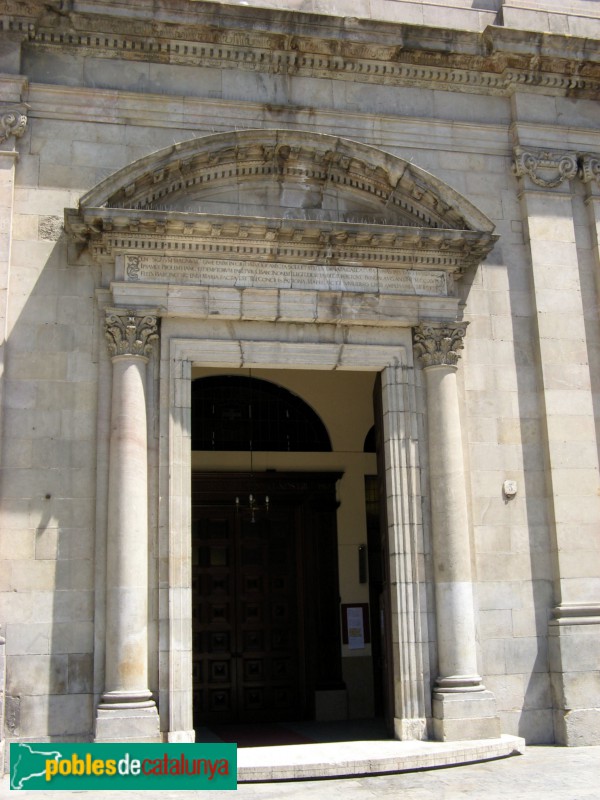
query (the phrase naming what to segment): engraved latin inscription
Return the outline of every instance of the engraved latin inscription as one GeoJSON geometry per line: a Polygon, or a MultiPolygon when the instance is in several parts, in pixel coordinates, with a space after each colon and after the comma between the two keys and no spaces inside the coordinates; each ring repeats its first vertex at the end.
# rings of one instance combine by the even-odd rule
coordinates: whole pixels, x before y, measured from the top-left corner
{"type": "Polygon", "coordinates": [[[129,282],[141,282],[234,287],[239,288],[268,288],[369,293],[443,296],[447,294],[446,274],[441,271],[423,271],[419,270],[318,265],[295,265],[234,260],[208,260],[180,257],[166,257],[142,255],[127,255],[125,261],[125,280],[129,282]]]}

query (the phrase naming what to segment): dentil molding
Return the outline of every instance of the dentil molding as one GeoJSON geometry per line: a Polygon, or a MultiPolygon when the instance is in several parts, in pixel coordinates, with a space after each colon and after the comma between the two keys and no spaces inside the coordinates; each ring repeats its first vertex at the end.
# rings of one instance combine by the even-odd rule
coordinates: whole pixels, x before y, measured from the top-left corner
{"type": "Polygon", "coordinates": [[[177,2],[149,18],[144,4],[130,4],[126,15],[110,0],[72,1],[64,4],[47,0],[3,0],[6,9],[0,18],[0,30],[27,43],[27,48],[57,49],[103,58],[208,67],[345,80],[400,86],[442,86],[448,90],[510,96],[515,90],[598,99],[600,95],[600,66],[594,41],[580,37],[506,29],[501,26],[490,26],[482,32],[460,31],[426,26],[239,6],[231,9],[219,3],[177,2]]]}

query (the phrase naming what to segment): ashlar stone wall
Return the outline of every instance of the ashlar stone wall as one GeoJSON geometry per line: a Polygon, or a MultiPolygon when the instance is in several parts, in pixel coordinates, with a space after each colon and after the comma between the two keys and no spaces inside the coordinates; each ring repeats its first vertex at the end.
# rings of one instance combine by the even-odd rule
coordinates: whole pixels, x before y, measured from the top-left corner
{"type": "MultiPolygon", "coordinates": [[[[455,91],[455,87],[371,84],[345,77],[307,76],[225,68],[109,58],[70,48],[21,43],[21,59],[5,60],[0,82],[1,103],[26,109],[27,126],[20,136],[7,136],[0,151],[1,261],[6,312],[3,376],[0,505],[0,624],[6,640],[5,732],[9,738],[78,740],[92,735],[94,711],[102,687],[102,543],[94,533],[103,523],[95,464],[106,458],[108,423],[106,409],[98,409],[99,386],[110,380],[98,307],[112,276],[63,231],[63,212],[107,175],[175,141],[242,128],[284,128],[343,136],[398,155],[427,170],[466,197],[495,223],[500,239],[486,261],[456,284],[469,323],[457,377],[460,395],[475,592],[478,660],[485,685],[495,696],[503,732],[520,734],[533,744],[566,739],[564,717],[572,706],[590,707],[598,671],[596,625],[552,628],[553,610],[563,602],[597,604],[600,561],[592,530],[597,523],[598,411],[600,407],[600,332],[598,320],[599,116],[596,98],[522,89],[509,92],[455,91]],[[573,154],[574,172],[557,172],[560,157],[544,168],[562,178],[556,187],[538,186],[525,168],[512,168],[523,151],[573,154]],[[517,482],[516,497],[502,493],[507,479],[517,482]],[[565,635],[576,639],[575,656],[564,649],[565,635]],[[580,586],[573,595],[566,590],[564,574],[580,586]],[[585,528],[585,545],[568,550],[585,528]],[[550,289],[542,306],[538,288],[550,289]]],[[[515,3],[503,3],[504,22],[528,24],[515,3]]],[[[152,601],[151,643],[157,641],[158,609],[152,601]]],[[[430,10],[427,3],[410,3],[422,23],[430,10]]],[[[153,653],[150,681],[158,689],[157,653],[153,653]]],[[[149,445],[156,448],[157,429],[150,414],[149,445]]],[[[596,736],[597,722],[589,711],[589,741],[596,736]]]]}

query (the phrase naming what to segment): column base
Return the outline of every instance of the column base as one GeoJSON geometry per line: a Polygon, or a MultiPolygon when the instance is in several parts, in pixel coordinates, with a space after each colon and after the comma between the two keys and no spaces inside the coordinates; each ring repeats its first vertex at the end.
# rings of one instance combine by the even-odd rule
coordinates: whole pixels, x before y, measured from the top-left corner
{"type": "Polygon", "coordinates": [[[489,691],[482,689],[478,691],[469,690],[462,692],[454,690],[450,692],[434,691],[433,698],[433,728],[434,738],[439,741],[460,741],[501,737],[500,721],[497,715],[495,699],[494,695],[489,691]]]}
{"type": "Polygon", "coordinates": [[[94,735],[94,742],[149,742],[160,743],[162,739],[157,709],[155,704],[149,707],[123,708],[104,708],[100,706],[97,710],[94,735]]]}
{"type": "Polygon", "coordinates": [[[565,607],[560,607],[554,610],[555,619],[549,625],[550,674],[554,698],[554,726],[556,743],[567,746],[600,745],[600,638],[600,604],[572,604],[565,607]]]}

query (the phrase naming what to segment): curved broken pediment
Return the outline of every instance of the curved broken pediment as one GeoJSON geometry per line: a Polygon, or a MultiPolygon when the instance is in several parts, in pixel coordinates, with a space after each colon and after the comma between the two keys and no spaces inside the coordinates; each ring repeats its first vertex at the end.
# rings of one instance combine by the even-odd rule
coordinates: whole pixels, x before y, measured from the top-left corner
{"type": "Polygon", "coordinates": [[[81,199],[80,208],[101,208],[215,214],[243,217],[313,220],[455,230],[491,232],[494,226],[485,216],[455,191],[428,173],[402,159],[367,145],[333,136],[295,131],[269,130],[246,130],[198,138],[168,147],[140,160],[109,177],[81,199]]]}

